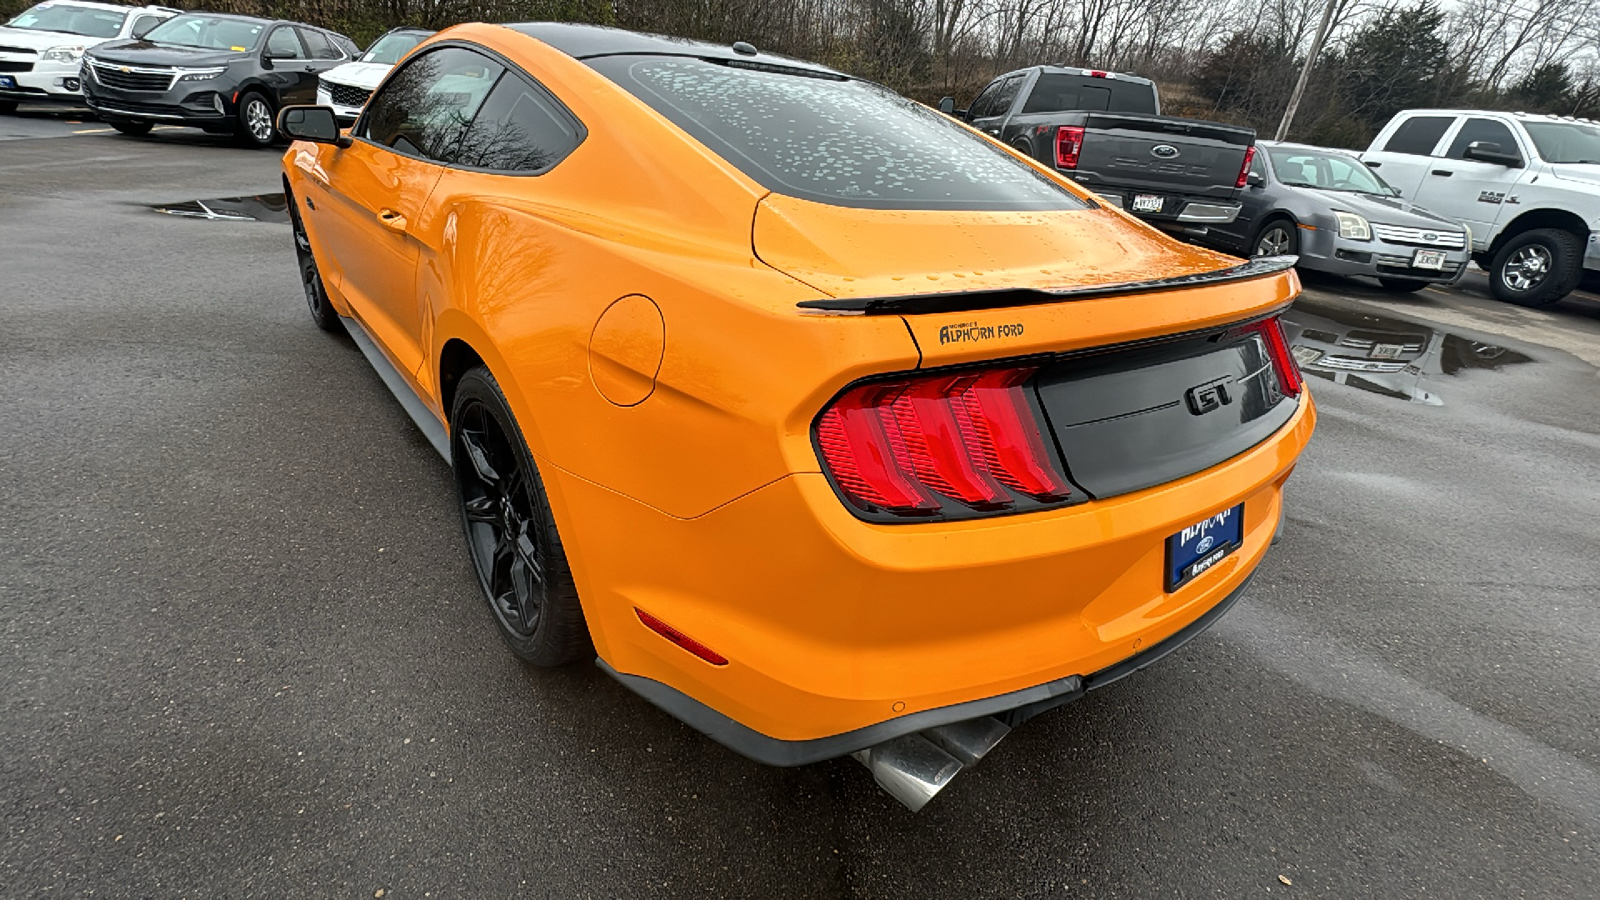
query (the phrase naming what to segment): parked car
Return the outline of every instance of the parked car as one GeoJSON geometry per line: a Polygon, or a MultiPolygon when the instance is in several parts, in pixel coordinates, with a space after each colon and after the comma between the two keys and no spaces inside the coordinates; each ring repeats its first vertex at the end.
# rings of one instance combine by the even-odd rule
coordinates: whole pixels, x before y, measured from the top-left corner
{"type": "Polygon", "coordinates": [[[1395,115],[1360,157],[1408,200],[1446,217],[1462,221],[1472,229],[1474,261],[1489,272],[1491,290],[1499,300],[1528,306],[1541,306],[1556,302],[1579,285],[1586,271],[1600,275],[1600,123],[1566,117],[1468,110],[1409,110],[1395,115]]]}
{"type": "Polygon", "coordinates": [[[1204,242],[1247,256],[1299,255],[1300,266],[1339,274],[1372,276],[1387,290],[1405,292],[1418,290],[1429,284],[1454,282],[1462,276],[1468,262],[1469,234],[1461,224],[1430,213],[1396,196],[1396,191],[1353,154],[1343,151],[1295,144],[1261,141],[1241,197],[1241,213],[1234,222],[1212,227],[1204,242]]]}
{"type": "Polygon", "coordinates": [[[246,145],[264,147],[275,143],[274,115],[283,105],[314,102],[318,74],[355,57],[356,45],[345,36],[301,23],[241,16],[201,13],[180,15],[163,22],[140,39],[102,44],[85,53],[83,82],[86,101],[96,115],[126,135],[143,135],[157,122],[197,127],[212,133],[233,133],[246,145]]]}
{"type": "MultiPolygon", "coordinates": [[[[1052,66],[1035,66],[1002,75],[987,86],[965,110],[953,110],[953,114],[1005,144],[1077,181],[1106,201],[1161,227],[1199,236],[1210,226],[1232,222],[1239,209],[1237,198],[1254,152],[1255,133],[1251,128],[1161,115],[1157,88],[1149,79],[1112,72],[1052,66]]],[[[940,109],[952,113],[954,100],[945,97],[940,109]]]]}
{"type": "Polygon", "coordinates": [[[159,6],[137,7],[70,0],[51,0],[29,8],[0,27],[0,113],[13,113],[20,102],[83,104],[80,76],[81,60],[86,49],[113,40],[139,36],[181,11],[159,6]]]}
{"type": "Polygon", "coordinates": [[[341,124],[348,125],[354,122],[372,92],[401,58],[434,32],[424,29],[404,27],[394,29],[379,37],[357,60],[341,65],[322,73],[318,79],[317,104],[333,107],[341,124]]]}
{"type": "Polygon", "coordinates": [[[773,765],[798,765],[853,753],[913,809],[1022,721],[1155,661],[1205,628],[1239,598],[1283,519],[1282,487],[1313,429],[1314,411],[1277,320],[1299,289],[1286,260],[1240,261],[1178,242],[1093,202],[1092,195],[937,113],[875,85],[741,43],[723,46],[585,25],[457,25],[422,44],[378,88],[352,132],[343,134],[330,107],[286,107],[279,123],[296,142],[282,161],[305,297],[319,327],[348,332],[454,472],[469,556],[500,635],[521,659],[544,666],[592,659],[630,689],[735,751],[773,765]]]}

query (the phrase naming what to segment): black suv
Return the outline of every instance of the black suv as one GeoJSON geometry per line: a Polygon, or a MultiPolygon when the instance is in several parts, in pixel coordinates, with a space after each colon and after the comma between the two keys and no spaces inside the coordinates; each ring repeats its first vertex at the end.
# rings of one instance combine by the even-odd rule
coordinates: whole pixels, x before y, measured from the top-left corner
{"type": "Polygon", "coordinates": [[[85,52],[81,79],[87,103],[97,116],[125,134],[143,135],[156,123],[194,126],[213,133],[234,133],[246,145],[266,147],[276,141],[275,116],[281,106],[315,103],[319,73],[353,59],[359,50],[348,37],[304,24],[233,15],[187,14],[168,19],[140,39],[105,43],[85,52]]]}

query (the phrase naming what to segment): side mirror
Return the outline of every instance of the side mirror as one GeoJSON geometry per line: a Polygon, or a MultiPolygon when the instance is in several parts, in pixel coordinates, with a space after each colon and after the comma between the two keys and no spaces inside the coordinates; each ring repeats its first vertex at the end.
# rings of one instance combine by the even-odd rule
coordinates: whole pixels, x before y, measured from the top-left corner
{"type": "Polygon", "coordinates": [[[1464,159],[1477,161],[1500,165],[1510,168],[1523,166],[1523,162],[1519,154],[1505,152],[1501,144],[1490,141],[1475,141],[1468,144],[1463,154],[1464,159]]]}
{"type": "Polygon", "coordinates": [[[330,144],[340,147],[348,147],[352,141],[340,132],[334,110],[325,106],[289,106],[283,108],[278,115],[278,130],[290,139],[330,144]]]}
{"type": "Polygon", "coordinates": [[[945,96],[938,101],[938,108],[941,113],[952,116],[955,112],[955,102],[953,97],[945,96]]]}
{"type": "Polygon", "coordinates": [[[1265,181],[1264,177],[1260,173],[1252,171],[1247,175],[1247,184],[1258,187],[1264,185],[1265,181]]]}
{"type": "Polygon", "coordinates": [[[131,39],[142,39],[151,31],[164,20],[160,19],[155,19],[138,23],[130,32],[131,39]]]}
{"type": "Polygon", "coordinates": [[[1388,190],[1391,196],[1397,197],[1402,197],[1402,191],[1397,187],[1392,186],[1388,186],[1388,190]]]}

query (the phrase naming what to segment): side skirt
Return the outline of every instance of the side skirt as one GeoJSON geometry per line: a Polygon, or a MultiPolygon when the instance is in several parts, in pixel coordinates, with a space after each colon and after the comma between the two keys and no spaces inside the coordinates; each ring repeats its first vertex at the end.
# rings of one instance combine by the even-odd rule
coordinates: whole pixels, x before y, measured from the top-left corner
{"type": "Polygon", "coordinates": [[[341,322],[380,378],[433,447],[448,464],[451,460],[449,436],[444,424],[437,418],[372,338],[357,319],[341,316],[341,322]]]}

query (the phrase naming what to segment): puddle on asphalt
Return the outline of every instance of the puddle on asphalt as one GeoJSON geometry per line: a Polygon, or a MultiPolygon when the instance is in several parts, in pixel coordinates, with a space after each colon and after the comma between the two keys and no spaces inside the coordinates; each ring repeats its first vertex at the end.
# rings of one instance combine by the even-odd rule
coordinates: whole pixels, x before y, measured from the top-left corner
{"type": "Polygon", "coordinates": [[[260,194],[260,195],[191,200],[176,203],[151,206],[155,211],[171,215],[223,221],[257,221],[277,223],[289,223],[285,193],[260,194]]]}
{"type": "Polygon", "coordinates": [[[1529,357],[1517,351],[1398,319],[1358,312],[1301,298],[1282,318],[1292,351],[1305,374],[1415,403],[1442,405],[1443,401],[1435,390],[1438,380],[1466,369],[1493,369],[1531,361],[1529,357]]]}

